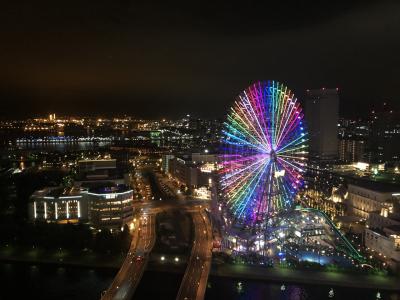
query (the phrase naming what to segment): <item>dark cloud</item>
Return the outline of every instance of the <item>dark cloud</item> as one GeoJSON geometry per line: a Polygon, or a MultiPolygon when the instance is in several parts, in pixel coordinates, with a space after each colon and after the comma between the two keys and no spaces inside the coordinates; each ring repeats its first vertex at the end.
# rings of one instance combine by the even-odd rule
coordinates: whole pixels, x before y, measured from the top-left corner
{"type": "Polygon", "coordinates": [[[206,117],[223,116],[235,95],[252,82],[261,79],[276,79],[285,83],[301,97],[306,88],[323,87],[340,87],[343,113],[350,115],[383,100],[398,101],[397,76],[400,68],[398,31],[400,32],[400,4],[389,1],[308,1],[277,1],[273,4],[263,1],[187,1],[180,3],[165,1],[156,4],[145,1],[61,1],[21,1],[17,4],[13,1],[3,4],[1,13],[0,82],[0,98],[3,117],[22,116],[47,112],[93,114],[125,113],[145,117],[178,116],[187,112],[206,117]]]}

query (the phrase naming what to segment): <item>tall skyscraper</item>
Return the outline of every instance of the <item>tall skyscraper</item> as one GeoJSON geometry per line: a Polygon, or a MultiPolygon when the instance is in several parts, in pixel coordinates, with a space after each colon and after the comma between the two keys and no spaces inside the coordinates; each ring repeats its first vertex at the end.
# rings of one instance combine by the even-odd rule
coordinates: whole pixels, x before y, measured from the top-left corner
{"type": "Polygon", "coordinates": [[[400,160],[400,156],[399,152],[400,146],[400,112],[392,110],[386,102],[384,102],[381,108],[378,108],[373,111],[370,116],[370,133],[368,141],[368,154],[369,162],[374,163],[395,162],[400,160]]]}
{"type": "Polygon", "coordinates": [[[308,90],[307,93],[305,107],[305,113],[309,134],[309,155],[312,160],[329,161],[337,159],[338,153],[338,130],[339,98],[337,89],[327,89],[323,88],[316,90],[308,90]]]}
{"type": "Polygon", "coordinates": [[[364,157],[365,149],[366,142],[364,140],[350,139],[340,139],[339,142],[339,148],[338,146],[339,153],[339,157],[338,157],[340,161],[350,163],[348,162],[353,162],[364,161],[364,157]]]}

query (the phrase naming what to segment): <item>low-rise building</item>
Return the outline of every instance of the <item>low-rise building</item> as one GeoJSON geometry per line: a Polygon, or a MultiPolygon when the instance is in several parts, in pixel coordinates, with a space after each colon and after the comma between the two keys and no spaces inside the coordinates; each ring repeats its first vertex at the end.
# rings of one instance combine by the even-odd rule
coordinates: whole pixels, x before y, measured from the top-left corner
{"type": "Polygon", "coordinates": [[[376,183],[367,182],[362,184],[354,185],[356,184],[348,184],[348,195],[346,201],[347,206],[349,215],[357,216],[363,219],[368,220],[371,213],[374,212],[380,212],[384,208],[388,208],[398,195],[400,195],[400,188],[394,187],[382,186],[376,183]]]}
{"type": "Polygon", "coordinates": [[[193,163],[198,163],[202,164],[206,163],[210,163],[214,164],[218,162],[219,158],[219,156],[218,154],[200,153],[192,153],[191,155],[191,159],[193,163]]]}
{"type": "Polygon", "coordinates": [[[171,175],[181,183],[189,187],[196,188],[203,186],[211,186],[213,174],[217,169],[216,155],[208,154],[201,155],[199,154],[194,154],[191,156],[185,156],[175,157],[170,160],[169,167],[169,174],[171,175]],[[197,161],[193,159],[201,159],[197,161]]]}
{"type": "Polygon", "coordinates": [[[332,219],[345,215],[346,207],[344,203],[344,198],[346,192],[344,186],[334,187],[333,186],[331,195],[329,197],[324,193],[317,189],[311,188],[305,189],[300,198],[305,206],[315,208],[320,210],[324,212],[332,219]]]}
{"type": "Polygon", "coordinates": [[[382,208],[380,212],[371,212],[367,221],[367,225],[371,228],[382,228],[395,225],[400,226],[400,215],[397,213],[393,213],[390,208],[384,207],[386,208],[382,208]]]}
{"type": "Polygon", "coordinates": [[[94,171],[99,170],[104,170],[115,169],[116,167],[116,159],[88,159],[86,160],[79,160],[78,163],[78,171],[81,173],[94,171]]]}
{"type": "Polygon", "coordinates": [[[364,242],[365,240],[365,246],[370,250],[376,252],[377,256],[383,260],[388,263],[391,268],[398,270],[400,263],[400,226],[395,225],[393,226],[389,226],[382,229],[376,229],[366,228],[364,242]]]}
{"type": "Polygon", "coordinates": [[[195,164],[190,160],[185,160],[184,158],[176,157],[170,161],[170,171],[169,173],[179,181],[179,182],[188,186],[197,186],[198,184],[198,170],[195,164]]]}
{"type": "Polygon", "coordinates": [[[80,189],[74,188],[48,187],[34,192],[31,198],[28,211],[30,219],[35,220],[41,220],[59,222],[75,222],[88,220],[88,199],[82,196],[80,189]]]}
{"type": "Polygon", "coordinates": [[[47,188],[37,191],[31,196],[31,200],[29,204],[29,216],[31,220],[44,220],[50,222],[74,222],[83,221],[91,223],[95,227],[102,227],[119,228],[132,220],[133,210],[133,191],[129,186],[129,175],[122,169],[116,167],[116,160],[84,160],[78,162],[78,172],[73,188],[47,188]]]}

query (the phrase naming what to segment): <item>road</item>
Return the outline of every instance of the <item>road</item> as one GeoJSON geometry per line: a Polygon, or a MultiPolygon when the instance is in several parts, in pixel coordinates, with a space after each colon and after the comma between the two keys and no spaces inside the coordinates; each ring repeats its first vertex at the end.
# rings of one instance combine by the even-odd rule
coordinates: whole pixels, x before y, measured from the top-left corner
{"type": "MultiPolygon", "coordinates": [[[[210,240],[212,235],[210,227],[205,225],[208,219],[204,212],[199,211],[210,204],[205,201],[200,200],[190,201],[180,201],[176,199],[177,195],[169,196],[157,185],[155,174],[153,177],[149,176],[152,197],[147,189],[142,201],[134,203],[132,208],[139,216],[138,224],[134,227],[132,240],[130,248],[126,258],[123,264],[111,285],[102,297],[102,300],[115,299],[131,299],[140,281],[146,267],[148,260],[148,256],[154,245],[156,236],[155,229],[155,215],[160,212],[171,209],[178,209],[193,213],[196,217],[195,227],[198,231],[196,239],[204,241],[204,231],[210,240]],[[200,230],[202,235],[200,239],[200,230]]],[[[194,262],[197,267],[201,263],[205,271],[199,273],[196,282],[204,281],[204,285],[195,285],[195,291],[200,290],[204,298],[204,296],[208,275],[211,264],[211,241],[209,246],[202,251],[201,245],[192,247],[198,249],[198,255],[194,256],[200,258],[194,262]],[[207,254],[205,250],[209,250],[207,254]]],[[[132,184],[138,184],[139,187],[144,186],[144,182],[142,178],[138,178],[138,182],[132,182],[132,184]]],[[[194,255],[192,249],[191,262],[194,255]]],[[[144,188],[139,191],[144,194],[144,188]]]]}
{"type": "Polygon", "coordinates": [[[156,234],[155,231],[155,213],[143,213],[138,221],[138,225],[134,230],[130,248],[126,258],[123,264],[111,285],[102,297],[102,300],[115,299],[131,299],[141,279],[148,261],[148,255],[154,246],[156,234]]]}
{"type": "Polygon", "coordinates": [[[204,210],[199,210],[192,213],[195,235],[192,249],[190,259],[181,284],[177,297],[178,300],[192,300],[203,299],[205,294],[209,272],[210,272],[212,255],[211,251],[212,247],[212,233],[210,221],[204,210]]]}
{"type": "MultiPolygon", "coordinates": [[[[189,203],[177,205],[173,203],[165,201],[148,201],[134,204],[134,208],[138,212],[140,216],[133,231],[131,246],[124,262],[109,288],[102,297],[102,300],[115,299],[131,299],[141,279],[148,261],[148,256],[154,245],[156,237],[155,227],[155,215],[160,212],[171,209],[181,209],[190,212],[196,212],[208,205],[201,201],[190,201],[189,203]]],[[[207,233],[211,236],[211,232],[207,233]]]]}
{"type": "Polygon", "coordinates": [[[169,210],[173,209],[182,210],[186,210],[192,208],[194,208],[197,212],[198,208],[209,208],[209,200],[193,199],[195,200],[187,200],[183,203],[179,202],[174,203],[170,201],[158,201],[142,202],[133,204],[134,211],[139,212],[145,212],[149,211],[156,212],[160,212],[164,210],[169,210]]]}

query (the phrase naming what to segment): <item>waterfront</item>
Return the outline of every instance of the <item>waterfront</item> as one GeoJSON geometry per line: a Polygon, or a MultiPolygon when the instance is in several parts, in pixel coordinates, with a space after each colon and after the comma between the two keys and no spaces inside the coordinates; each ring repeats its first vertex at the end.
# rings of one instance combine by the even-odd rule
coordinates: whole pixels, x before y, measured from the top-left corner
{"type": "Polygon", "coordinates": [[[102,291],[108,287],[117,271],[114,269],[97,269],[74,267],[60,267],[52,265],[31,265],[23,263],[0,263],[0,278],[2,278],[2,292],[1,299],[7,300],[10,299],[24,299],[24,298],[45,300],[56,299],[62,300],[73,299],[99,299],[102,291]]]}
{"type": "MultiPolygon", "coordinates": [[[[0,275],[2,282],[3,299],[18,299],[27,298],[44,300],[49,299],[99,299],[101,292],[107,288],[118,270],[103,268],[59,267],[52,265],[39,265],[0,263],[0,275]]],[[[251,299],[307,300],[334,299],[350,299],[354,298],[366,300],[375,300],[378,291],[374,289],[361,289],[321,285],[299,284],[285,284],[285,290],[281,291],[282,283],[251,280],[242,280],[210,276],[205,299],[209,300],[222,299],[244,300],[251,299]],[[328,293],[332,287],[335,294],[333,298],[329,298],[328,293]]],[[[144,275],[134,298],[135,300],[148,299],[175,299],[182,276],[178,273],[154,272],[147,271],[144,275]]],[[[400,293],[380,291],[381,299],[394,300],[400,299],[400,293]]]]}
{"type": "MultiPolygon", "coordinates": [[[[205,299],[213,300],[218,299],[228,299],[243,300],[262,299],[285,300],[311,300],[334,299],[350,299],[375,300],[378,291],[371,289],[362,289],[321,285],[301,284],[287,284],[274,282],[274,283],[262,281],[230,279],[221,277],[215,277],[211,276],[208,282],[208,286],[205,299]],[[329,293],[332,288],[334,296],[330,299],[329,293]],[[282,284],[284,284],[284,291],[282,291],[282,284]]],[[[395,300],[400,299],[400,294],[392,292],[384,292],[380,291],[381,299],[386,299],[395,300]]]]}
{"type": "Polygon", "coordinates": [[[98,141],[100,142],[92,141],[71,141],[69,142],[52,142],[54,143],[48,142],[20,142],[16,144],[18,148],[23,150],[42,151],[56,151],[64,153],[70,151],[75,151],[92,150],[111,145],[111,141],[98,141]]]}

